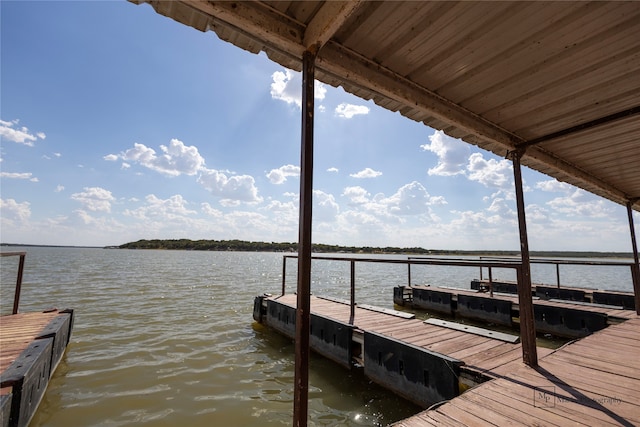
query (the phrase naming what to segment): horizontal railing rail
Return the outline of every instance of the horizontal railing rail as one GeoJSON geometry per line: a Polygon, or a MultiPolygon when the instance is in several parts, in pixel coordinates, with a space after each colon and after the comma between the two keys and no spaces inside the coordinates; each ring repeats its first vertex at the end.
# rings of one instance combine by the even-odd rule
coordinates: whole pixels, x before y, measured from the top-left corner
{"type": "MultiPolygon", "coordinates": [[[[311,260],[317,260],[346,262],[350,262],[350,295],[351,319],[354,320],[355,310],[355,267],[356,263],[378,263],[400,265],[407,265],[408,275],[408,286],[411,286],[411,265],[434,265],[458,267],[469,267],[515,269],[518,279],[522,271],[522,265],[521,261],[516,259],[502,260],[469,259],[463,258],[419,258],[409,257],[405,259],[396,259],[357,257],[325,256],[312,256],[311,260]]],[[[286,268],[288,259],[297,259],[298,255],[283,255],[283,261],[282,284],[282,295],[286,294],[286,268]]],[[[491,296],[493,296],[493,287],[490,279],[489,288],[491,296]]]]}
{"type": "MultiPolygon", "coordinates": [[[[565,265],[601,266],[626,267],[630,268],[632,280],[637,280],[634,276],[634,268],[635,264],[633,262],[593,260],[562,259],[540,258],[530,258],[530,264],[538,264],[555,265],[556,269],[556,285],[559,289],[561,285],[560,274],[560,266],[565,265]]],[[[484,256],[481,256],[480,259],[497,260],[502,260],[515,259],[510,257],[484,256]]],[[[480,280],[483,280],[483,273],[481,267],[480,272],[480,280]]],[[[488,274],[491,274],[490,269],[488,274]]]]}
{"type": "Polygon", "coordinates": [[[15,256],[19,256],[19,263],[14,294],[14,298],[13,305],[12,314],[18,314],[18,310],[21,290],[24,269],[24,265],[26,254],[26,252],[0,252],[0,257],[15,256]]]}

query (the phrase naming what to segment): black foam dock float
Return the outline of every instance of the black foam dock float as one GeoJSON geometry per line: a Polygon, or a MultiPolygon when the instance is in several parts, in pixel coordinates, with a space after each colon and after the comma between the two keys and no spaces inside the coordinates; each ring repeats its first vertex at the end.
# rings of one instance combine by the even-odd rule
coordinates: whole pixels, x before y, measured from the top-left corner
{"type": "Polygon", "coordinates": [[[550,306],[534,304],[534,314],[536,329],[541,332],[553,334],[559,336],[574,338],[584,337],[607,327],[608,323],[606,314],[567,307],[550,306]]]}
{"type": "Polygon", "coordinates": [[[12,386],[12,397],[10,414],[7,425],[22,427],[28,425],[36,410],[45,392],[51,370],[51,357],[54,338],[46,338],[33,341],[28,346],[3,374],[1,383],[2,387],[12,386]]]}
{"type": "Polygon", "coordinates": [[[563,287],[554,287],[538,285],[535,288],[535,295],[541,298],[546,299],[557,299],[562,300],[584,302],[588,302],[585,290],[579,289],[575,289],[563,287]]]}
{"type": "MultiPolygon", "coordinates": [[[[492,281],[493,292],[511,294],[517,294],[517,284],[512,282],[492,281]]],[[[472,280],[470,286],[472,290],[487,291],[489,283],[487,280],[472,280]]]]}
{"type": "Polygon", "coordinates": [[[465,362],[432,351],[390,338],[374,332],[364,331],[364,372],[367,377],[420,406],[427,407],[435,402],[451,399],[459,394],[459,386],[460,368],[465,362]]]}
{"type": "MultiPolygon", "coordinates": [[[[310,313],[310,348],[319,354],[341,365],[347,369],[351,367],[352,355],[352,349],[351,345],[353,332],[353,326],[330,318],[310,313]]],[[[286,304],[281,303],[276,300],[268,299],[267,304],[266,316],[262,316],[267,326],[292,339],[295,339],[296,309],[286,304]]],[[[262,305],[263,298],[258,297],[254,302],[254,318],[257,309],[256,304],[262,305]]]]}
{"type": "Polygon", "coordinates": [[[487,321],[493,323],[508,326],[512,326],[512,301],[508,300],[503,300],[481,295],[470,295],[461,293],[457,295],[457,304],[456,313],[462,316],[479,320],[487,321]]]}
{"type": "Polygon", "coordinates": [[[353,326],[348,324],[311,313],[310,320],[310,348],[319,354],[339,364],[348,369],[351,367],[352,354],[351,353],[352,346],[351,346],[353,330],[353,326]]]}
{"type": "Polygon", "coordinates": [[[593,302],[595,303],[608,305],[621,306],[627,310],[636,310],[635,301],[633,293],[628,293],[612,291],[602,291],[598,290],[593,292],[593,302]]]}
{"type": "Polygon", "coordinates": [[[415,307],[427,310],[431,310],[449,315],[453,314],[453,306],[452,293],[447,291],[440,291],[429,288],[413,287],[413,301],[412,305],[415,307]]]}

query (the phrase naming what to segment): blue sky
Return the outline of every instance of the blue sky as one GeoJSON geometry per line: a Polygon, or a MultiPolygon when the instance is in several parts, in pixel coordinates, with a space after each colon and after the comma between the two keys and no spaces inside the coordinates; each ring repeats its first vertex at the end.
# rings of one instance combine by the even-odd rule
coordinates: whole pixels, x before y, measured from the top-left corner
{"type": "MultiPolygon", "coordinates": [[[[213,32],[203,33],[156,14],[150,6],[119,2],[0,1],[1,6],[1,96],[0,101],[1,241],[13,243],[106,246],[147,238],[236,239],[280,242],[297,240],[300,140],[300,74],[219,40],[213,32]]],[[[453,249],[519,249],[511,163],[335,88],[316,83],[316,105],[313,242],[360,246],[393,246],[453,249]]],[[[631,251],[626,208],[524,168],[530,250],[574,250],[631,251]]],[[[635,213],[636,234],[640,217],[635,213]]]]}

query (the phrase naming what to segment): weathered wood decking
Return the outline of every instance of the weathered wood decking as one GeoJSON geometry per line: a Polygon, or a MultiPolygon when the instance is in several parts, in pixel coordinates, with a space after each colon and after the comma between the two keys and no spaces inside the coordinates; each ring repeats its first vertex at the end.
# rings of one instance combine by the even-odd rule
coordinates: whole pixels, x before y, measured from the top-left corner
{"type": "MultiPolygon", "coordinates": [[[[434,409],[423,412],[395,424],[396,427],[412,427],[430,425],[458,426],[499,425],[553,426],[576,425],[620,425],[625,426],[640,425],[640,358],[636,357],[640,349],[640,317],[627,309],[621,321],[578,341],[574,341],[556,350],[538,347],[539,367],[535,369],[523,364],[521,345],[438,326],[413,318],[356,306],[352,318],[349,304],[332,299],[311,296],[311,313],[353,327],[353,342],[360,342],[364,339],[379,336],[407,346],[421,348],[442,355],[443,359],[457,361],[460,377],[461,392],[475,379],[474,387],[434,409]]],[[[416,403],[423,404],[408,391],[403,393],[397,378],[398,372],[393,372],[384,385],[416,403]]],[[[291,308],[296,306],[296,294],[265,298],[291,308]]],[[[404,354],[404,362],[393,361],[405,365],[399,369],[408,373],[411,368],[408,354],[404,354]]],[[[378,360],[362,356],[362,362],[379,365],[381,356],[378,352],[378,360]]],[[[394,346],[382,359],[399,350],[394,346]]]]}
{"type": "Polygon", "coordinates": [[[579,425],[592,426],[640,426],[640,356],[640,316],[620,324],[611,326],[590,336],[569,344],[548,355],[539,358],[539,367],[535,369],[524,365],[493,380],[481,384],[435,409],[427,411],[395,424],[396,427],[412,427],[432,425],[445,426],[490,426],[501,425],[550,426],[579,425]]]}
{"type": "MultiPolygon", "coordinates": [[[[349,323],[354,325],[356,333],[373,332],[410,344],[421,347],[464,361],[465,368],[487,373],[509,371],[509,365],[513,362],[520,362],[522,355],[521,345],[506,342],[491,338],[475,335],[430,324],[415,318],[409,319],[363,308],[356,306],[354,320],[350,322],[350,309],[348,305],[331,300],[312,296],[311,301],[312,313],[326,316],[345,323],[349,323]]],[[[281,303],[296,307],[296,295],[287,295],[274,298],[281,303]]]]}
{"type": "Polygon", "coordinates": [[[45,391],[47,385],[68,344],[73,324],[73,310],[52,310],[47,312],[34,312],[0,316],[0,426],[26,426],[35,412],[45,391]]]}

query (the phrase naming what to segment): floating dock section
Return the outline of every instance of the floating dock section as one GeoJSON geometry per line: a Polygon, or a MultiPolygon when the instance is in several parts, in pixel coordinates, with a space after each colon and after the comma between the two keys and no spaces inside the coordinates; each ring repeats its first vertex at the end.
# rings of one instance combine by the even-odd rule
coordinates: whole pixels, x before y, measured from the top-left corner
{"type": "MultiPolygon", "coordinates": [[[[635,316],[634,307],[629,307],[629,302],[633,303],[633,296],[627,293],[569,288],[560,288],[537,285],[532,293],[536,331],[568,338],[581,338],[603,329],[611,324],[615,324],[635,316]],[[594,301],[617,302],[621,305],[612,305],[594,301]]],[[[519,307],[515,285],[507,282],[493,282],[493,295],[489,292],[486,282],[472,281],[470,289],[429,286],[399,286],[394,288],[394,304],[417,308],[446,315],[477,320],[497,325],[513,327],[519,317],[519,307]]]]}
{"type": "MultiPolygon", "coordinates": [[[[521,364],[522,352],[518,337],[445,321],[423,321],[415,318],[414,314],[364,305],[355,306],[352,314],[349,302],[336,299],[311,296],[310,348],[314,351],[347,368],[359,365],[368,378],[401,396],[425,408],[436,402],[450,399],[459,395],[461,391],[512,370],[511,366],[521,364]]],[[[295,321],[296,295],[283,295],[278,297],[266,296],[255,297],[253,314],[255,320],[293,339],[295,335],[295,321]]],[[[551,350],[540,348],[540,352],[544,354],[551,350]]]]}
{"type": "MultiPolygon", "coordinates": [[[[533,369],[522,362],[522,349],[517,336],[434,318],[422,321],[410,313],[357,304],[352,312],[350,302],[311,295],[311,349],[346,367],[360,366],[368,378],[427,410],[393,425],[397,427],[440,426],[525,425],[640,425],[640,358],[634,356],[640,348],[640,317],[628,309],[618,322],[577,341],[573,341],[556,350],[538,347],[539,366],[533,369]]],[[[295,337],[295,319],[296,295],[268,296],[256,297],[254,304],[254,319],[291,338],[295,337]]]]}
{"type": "Polygon", "coordinates": [[[49,381],[62,357],[68,345],[73,325],[73,310],[52,310],[40,313],[20,313],[0,317],[0,423],[1,427],[27,426],[32,418],[44,394],[49,381]]]}

